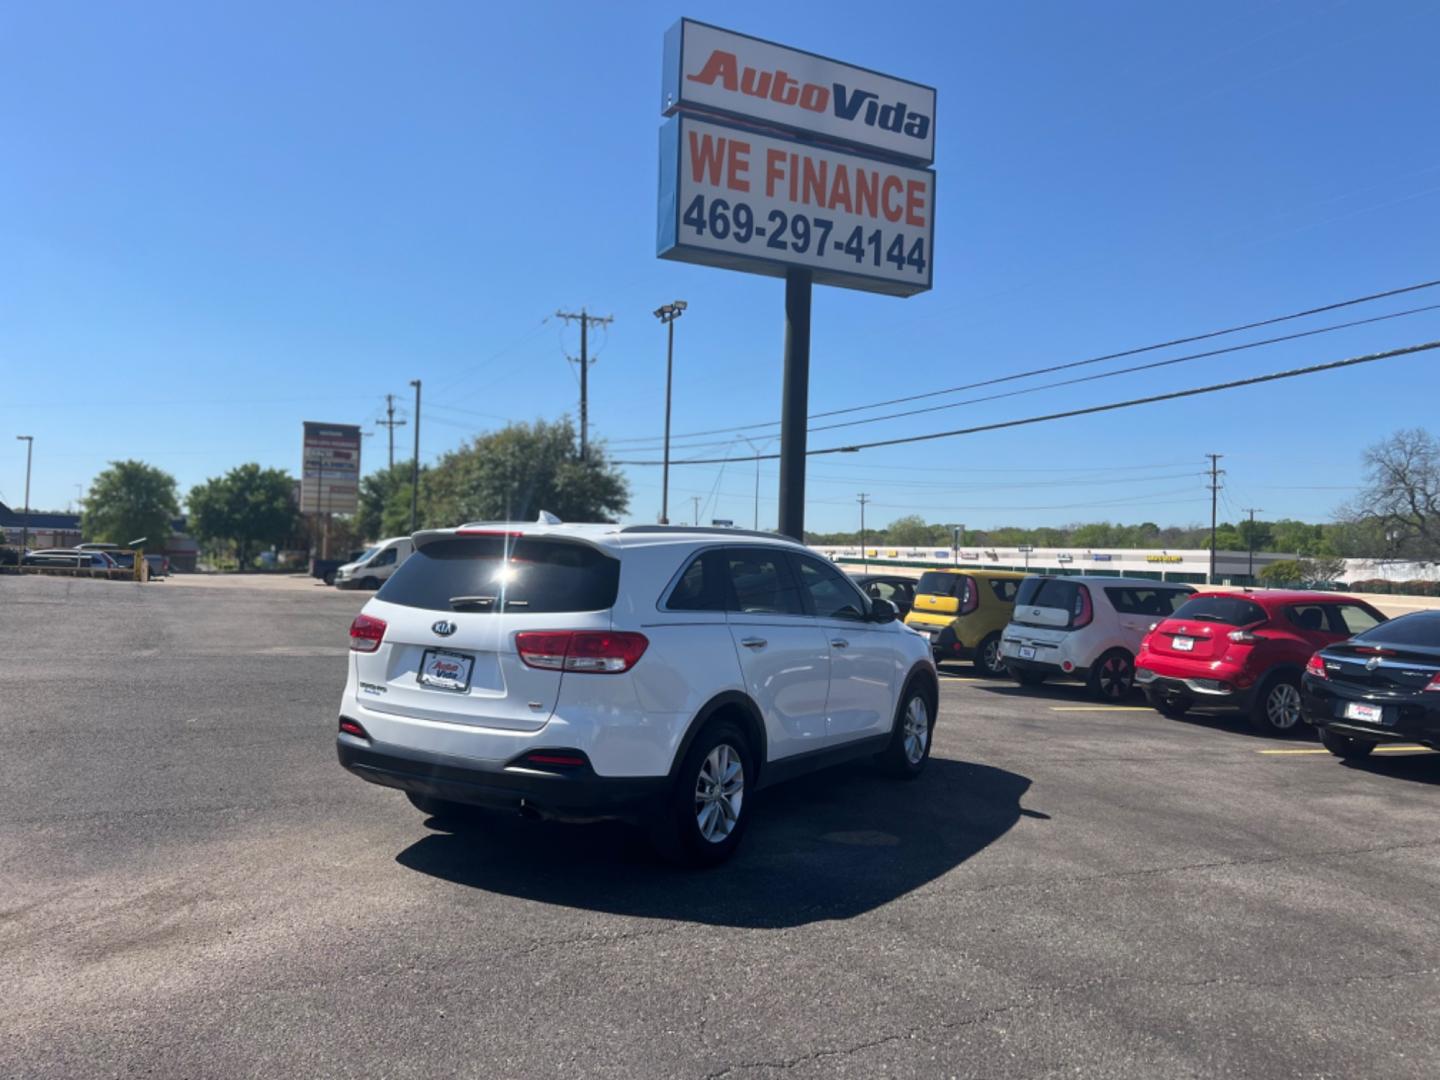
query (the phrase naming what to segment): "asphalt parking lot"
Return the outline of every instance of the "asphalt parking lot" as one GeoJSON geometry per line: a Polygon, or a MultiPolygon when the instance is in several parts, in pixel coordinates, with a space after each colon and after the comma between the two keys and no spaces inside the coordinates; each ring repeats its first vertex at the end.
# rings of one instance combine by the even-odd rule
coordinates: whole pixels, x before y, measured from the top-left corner
{"type": "Polygon", "coordinates": [[[1164,720],[1141,706],[1100,708],[1073,686],[1030,691],[970,678],[946,678],[932,766],[920,782],[899,786],[857,766],[767,792],[740,856],[721,870],[689,875],[656,863],[641,841],[621,826],[559,826],[510,819],[478,832],[437,832],[398,793],[369,786],[340,771],[332,749],[348,622],[366,597],[327,590],[0,578],[0,1075],[17,1076],[909,1077],[1434,1077],[1440,1055],[1439,754],[1391,752],[1345,766],[1308,743],[1253,737],[1238,719],[1164,720]]]}

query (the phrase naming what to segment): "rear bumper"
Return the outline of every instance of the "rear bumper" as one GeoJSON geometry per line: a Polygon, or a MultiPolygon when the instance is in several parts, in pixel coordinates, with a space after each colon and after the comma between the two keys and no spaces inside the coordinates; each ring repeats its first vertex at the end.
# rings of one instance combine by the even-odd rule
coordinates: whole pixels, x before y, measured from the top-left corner
{"type": "Polygon", "coordinates": [[[959,638],[953,625],[938,626],[925,623],[907,623],[910,627],[926,636],[929,641],[933,657],[937,661],[960,659],[971,659],[974,655],[973,647],[965,645],[959,638]]]}
{"type": "Polygon", "coordinates": [[[452,802],[527,813],[560,820],[588,820],[604,818],[639,821],[658,808],[668,788],[668,777],[599,777],[590,768],[551,772],[510,765],[495,765],[411,750],[342,734],[337,737],[337,753],[341,766],[368,782],[452,802]]]}
{"type": "Polygon", "coordinates": [[[1337,691],[1322,683],[1317,686],[1311,677],[1307,676],[1302,680],[1302,707],[1306,721],[1315,726],[1341,735],[1373,742],[1413,742],[1440,750],[1440,701],[1433,705],[1416,703],[1406,700],[1393,700],[1337,691]],[[1382,707],[1386,722],[1375,724],[1350,719],[1343,716],[1344,706],[1351,702],[1382,707]]]}
{"type": "Polygon", "coordinates": [[[1137,667],[1135,673],[1135,684],[1150,693],[1170,697],[1179,697],[1191,699],[1199,703],[1220,707],[1244,708],[1248,706],[1254,687],[1240,688],[1233,684],[1210,678],[1168,676],[1159,674],[1147,668],[1137,667]]]}

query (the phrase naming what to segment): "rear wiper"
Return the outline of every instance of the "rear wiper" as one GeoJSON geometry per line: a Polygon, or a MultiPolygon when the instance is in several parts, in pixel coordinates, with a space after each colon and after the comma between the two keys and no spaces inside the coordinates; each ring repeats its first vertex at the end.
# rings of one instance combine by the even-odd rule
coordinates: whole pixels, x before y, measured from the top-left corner
{"type": "Polygon", "coordinates": [[[1186,617],[1194,621],[1204,621],[1219,622],[1223,621],[1219,616],[1207,614],[1200,614],[1186,617]]]}
{"type": "Polygon", "coordinates": [[[458,596],[449,598],[449,603],[454,609],[462,606],[481,605],[493,605],[498,597],[492,596],[458,596]]]}

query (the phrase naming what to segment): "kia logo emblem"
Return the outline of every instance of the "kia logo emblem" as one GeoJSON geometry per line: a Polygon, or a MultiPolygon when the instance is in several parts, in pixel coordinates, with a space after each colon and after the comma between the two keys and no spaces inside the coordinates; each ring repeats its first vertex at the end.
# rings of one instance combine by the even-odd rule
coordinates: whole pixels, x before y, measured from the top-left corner
{"type": "Polygon", "coordinates": [[[452,635],[457,629],[457,625],[445,620],[441,620],[432,624],[432,631],[439,636],[446,637],[452,635]]]}

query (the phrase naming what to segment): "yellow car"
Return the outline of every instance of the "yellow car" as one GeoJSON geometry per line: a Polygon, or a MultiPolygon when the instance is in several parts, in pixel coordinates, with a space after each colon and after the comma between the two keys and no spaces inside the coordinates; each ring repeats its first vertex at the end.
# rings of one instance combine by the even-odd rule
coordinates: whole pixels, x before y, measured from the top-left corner
{"type": "Polygon", "coordinates": [[[957,659],[971,659],[979,672],[994,677],[1007,675],[999,650],[1001,633],[1011,620],[1016,593],[1026,574],[1004,571],[944,569],[924,572],[918,581],[912,609],[905,624],[929,636],[936,663],[957,659]]]}

